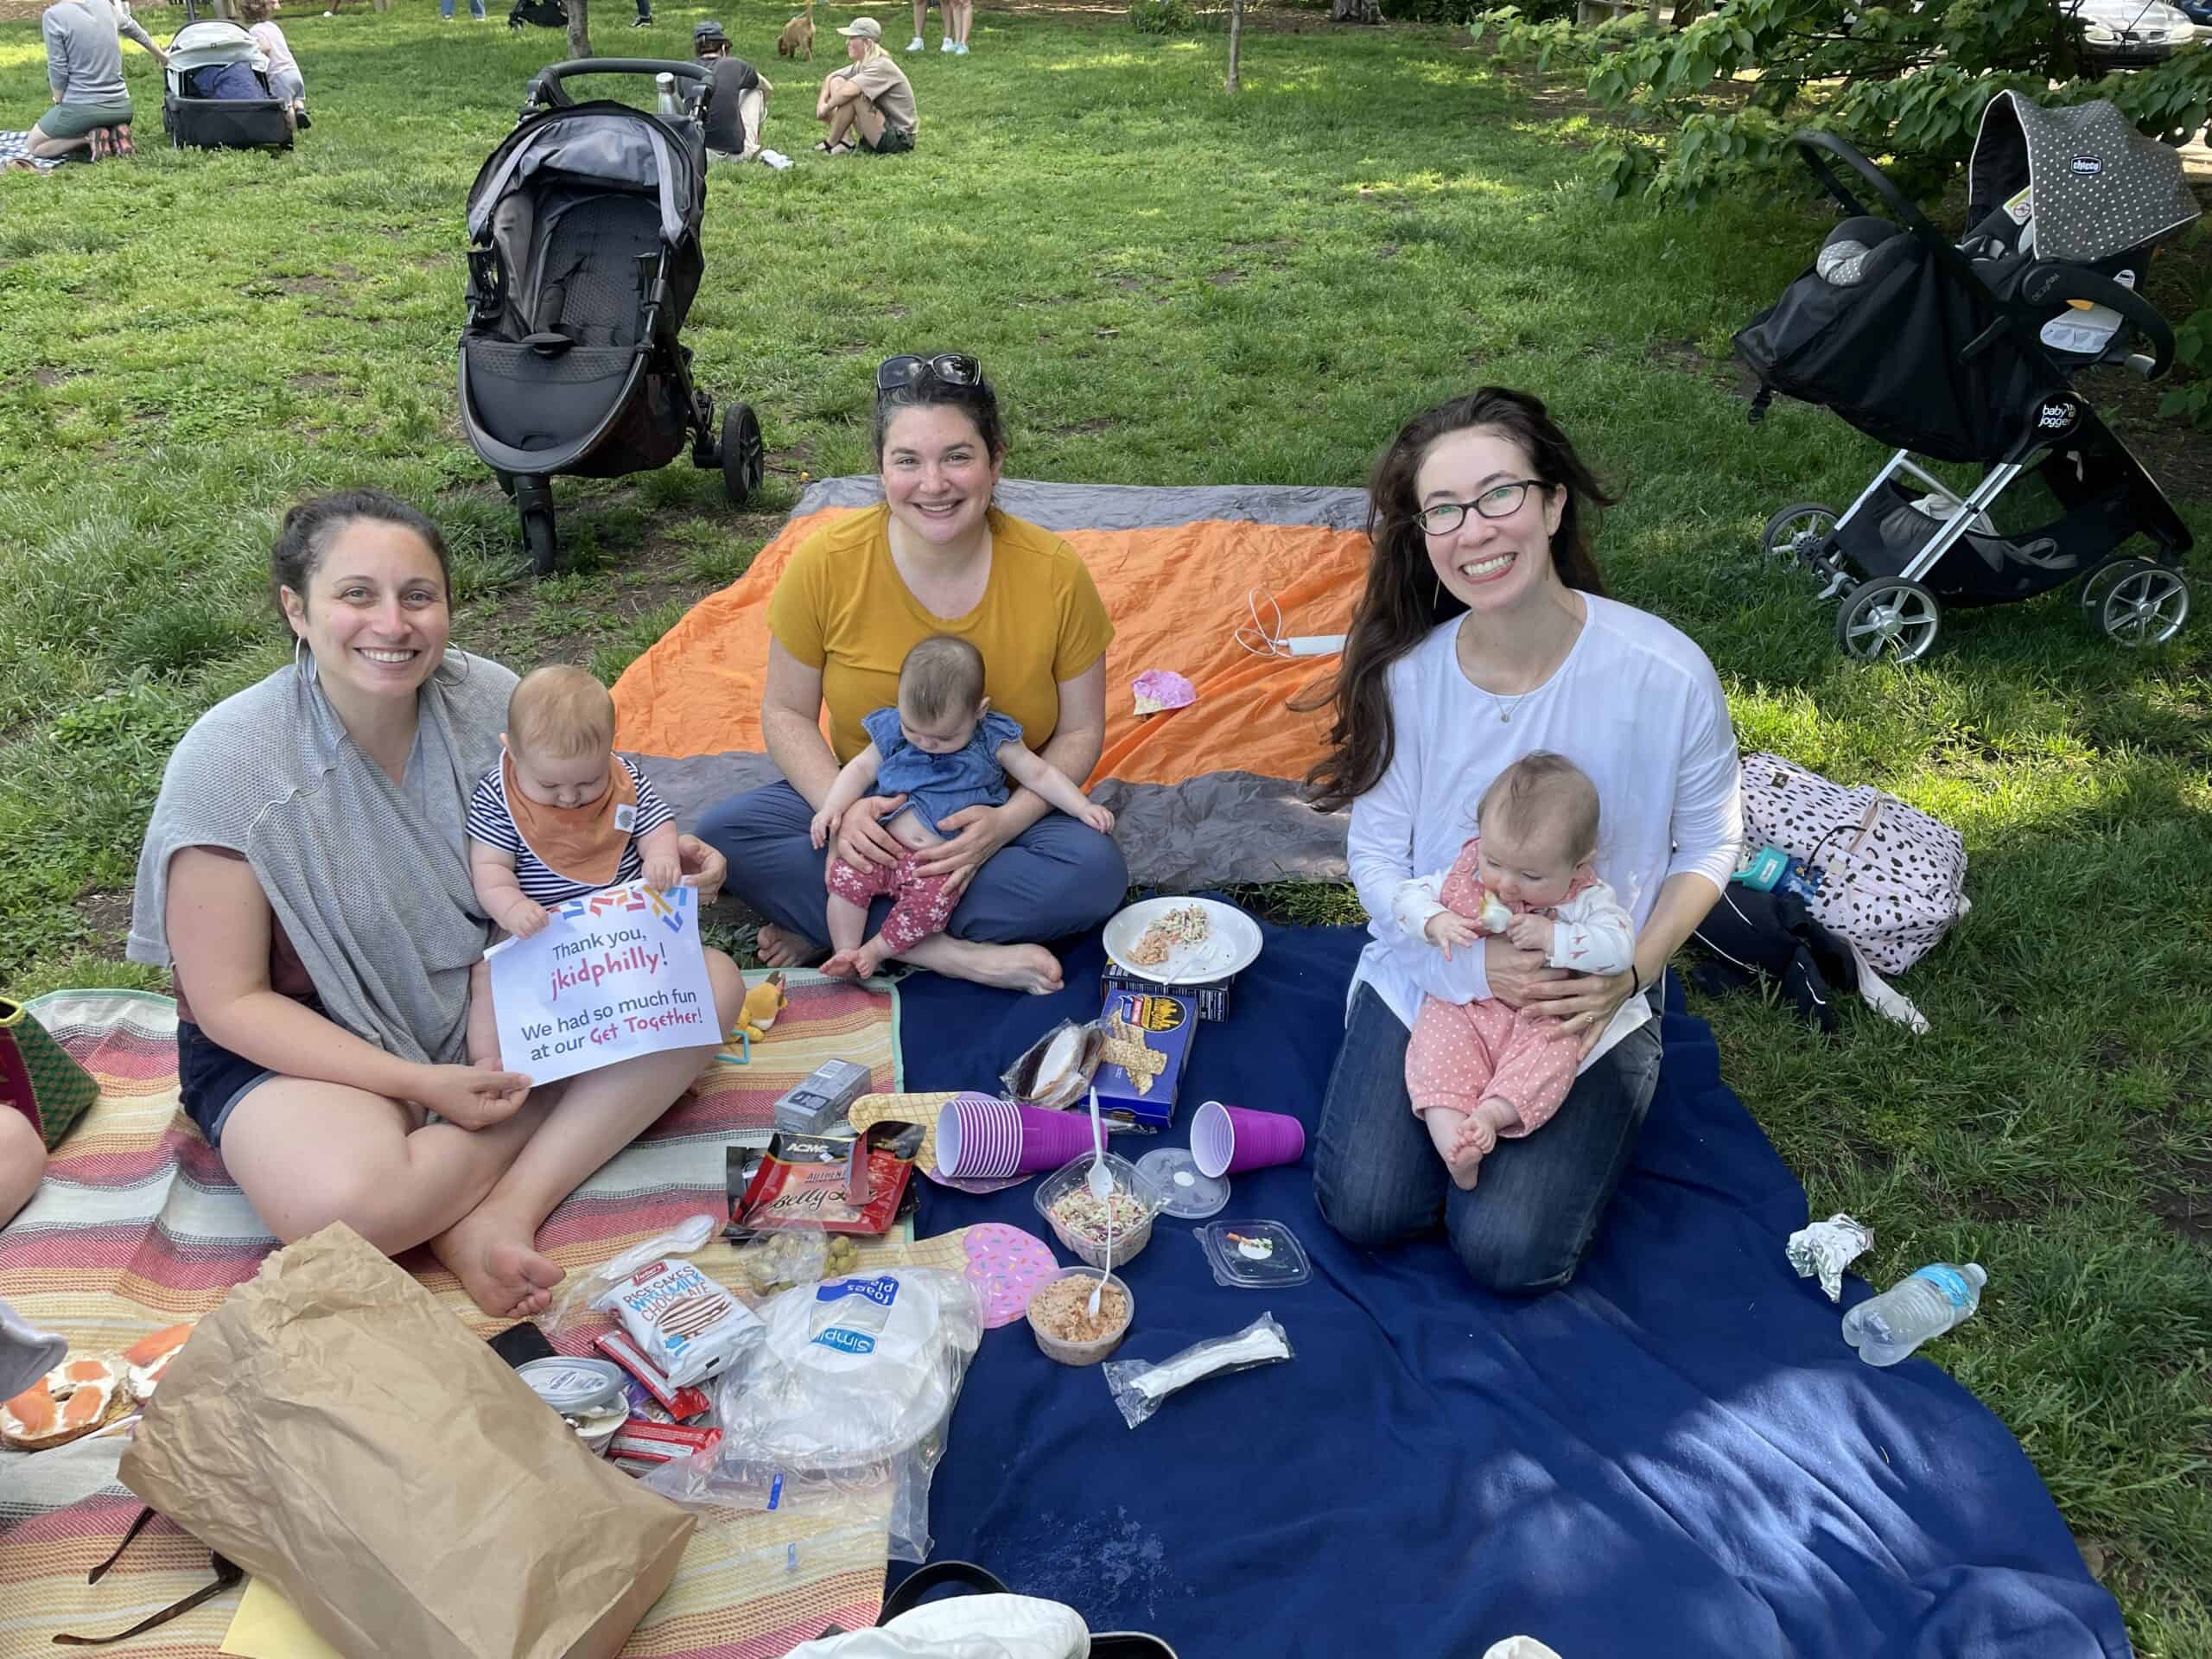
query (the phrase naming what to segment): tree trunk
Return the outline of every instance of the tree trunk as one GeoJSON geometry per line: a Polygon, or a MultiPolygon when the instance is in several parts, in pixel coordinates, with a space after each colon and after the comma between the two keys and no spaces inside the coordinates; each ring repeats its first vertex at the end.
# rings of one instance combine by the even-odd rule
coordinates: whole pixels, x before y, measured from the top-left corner
{"type": "Polygon", "coordinates": [[[1232,95],[1240,92],[1240,72],[1241,34],[1243,13],[1243,0],[1230,0],[1229,16],[1228,61],[1226,91],[1232,95]]]}
{"type": "Polygon", "coordinates": [[[569,18],[567,35],[568,56],[572,60],[585,59],[593,55],[588,30],[588,0],[565,0],[569,18]]]}
{"type": "Polygon", "coordinates": [[[1705,10],[1705,0],[1678,0],[1673,14],[1673,27],[1678,30],[1695,21],[1705,10]]]}
{"type": "Polygon", "coordinates": [[[1382,22],[1378,0],[1332,0],[1331,18],[1334,22],[1373,24],[1382,22]]]}

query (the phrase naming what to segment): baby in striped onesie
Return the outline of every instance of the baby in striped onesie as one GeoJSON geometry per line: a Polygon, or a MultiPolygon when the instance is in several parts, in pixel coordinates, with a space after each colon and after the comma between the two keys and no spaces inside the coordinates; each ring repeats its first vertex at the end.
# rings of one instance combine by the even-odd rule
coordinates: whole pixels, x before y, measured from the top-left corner
{"type": "MultiPolygon", "coordinates": [[[[660,891],[673,889],[682,879],[677,831],[672,813],[638,767],[612,751],[616,715],[610,694],[592,675],[579,668],[556,664],[539,669],[523,677],[511,696],[500,762],[475,786],[467,818],[472,885],[485,913],[508,933],[526,938],[545,927],[551,908],[601,889],[644,880],[660,891]]],[[[468,1051],[473,1063],[496,1062],[498,1045],[486,965],[480,961],[472,974],[468,1051]]]]}
{"type": "MultiPolygon", "coordinates": [[[[1633,920],[1593,869],[1600,810],[1595,786],[1582,771],[1560,754],[1536,750],[1513,763],[1493,781],[1477,807],[1476,830],[1448,872],[1405,881],[1394,901],[1395,918],[1408,932],[1445,951],[1476,944],[1484,934],[1503,933],[1522,950],[1542,950],[1548,965],[1586,974],[1627,973],[1635,949],[1633,920]]],[[[1498,1140],[1532,1134],[1560,1108],[1585,1059],[1580,1044],[1554,1020],[1488,999],[1457,1004],[1427,996],[1414,1024],[1405,1065],[1408,1095],[1456,1185],[1473,1187],[1479,1164],[1498,1140]]],[[[1603,1039],[1590,1059],[1611,1045],[1603,1039]]]]}

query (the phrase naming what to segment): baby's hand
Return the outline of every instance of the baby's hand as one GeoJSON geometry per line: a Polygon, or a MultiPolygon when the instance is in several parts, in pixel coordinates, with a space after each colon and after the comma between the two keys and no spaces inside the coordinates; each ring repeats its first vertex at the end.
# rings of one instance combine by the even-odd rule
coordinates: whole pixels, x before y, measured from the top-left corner
{"type": "Polygon", "coordinates": [[[1077,815],[1082,822],[1103,834],[1111,834],[1115,823],[1114,814],[1109,810],[1094,804],[1077,815]]]}
{"type": "Polygon", "coordinates": [[[543,930],[549,921],[549,913],[543,906],[533,901],[524,899],[512,908],[502,922],[509,933],[517,938],[526,938],[543,930]]]}
{"type": "Polygon", "coordinates": [[[1532,914],[1522,914],[1515,916],[1505,931],[1510,942],[1518,948],[1549,953],[1554,943],[1554,923],[1548,918],[1532,914]]]}
{"type": "Polygon", "coordinates": [[[680,858],[671,852],[665,856],[648,859],[644,862],[643,872],[647,884],[657,892],[667,893],[677,887],[683,879],[680,858]]]}
{"type": "Polygon", "coordinates": [[[810,831],[811,844],[817,849],[822,849],[830,836],[836,832],[841,815],[825,810],[816,813],[810,822],[810,831]]]}
{"type": "Polygon", "coordinates": [[[1446,910],[1440,912],[1430,918],[1425,926],[1424,932],[1429,942],[1441,948],[1447,960],[1451,959],[1452,948],[1474,944],[1480,937],[1480,931],[1473,921],[1446,910]]]}

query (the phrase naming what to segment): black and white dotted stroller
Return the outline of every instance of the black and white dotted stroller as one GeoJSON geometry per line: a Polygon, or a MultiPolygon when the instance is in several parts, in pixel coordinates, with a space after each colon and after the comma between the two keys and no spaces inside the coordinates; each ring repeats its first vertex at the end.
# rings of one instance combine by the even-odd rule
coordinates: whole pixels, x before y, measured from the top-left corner
{"type": "Polygon", "coordinates": [[[2166,373],[2175,350],[2171,326],[2138,292],[2153,250],[2198,217],[2177,151],[2145,137],[2108,102],[2048,111],[2006,91],[1986,105],[1969,168],[1968,233],[1956,241],[1939,232],[1872,162],[1829,133],[1803,131],[1794,141],[1800,156],[1848,216],[1827,238],[1815,264],[1735,338],[1736,352],[1762,380],[1752,419],[1779,393],[1821,405],[1897,452],[1847,509],[1800,503],[1774,514],[1762,536],[1766,553],[1796,557],[1826,580],[1821,598],[1840,598],[1838,642],[1853,658],[1915,661],[1936,644],[1945,607],[2012,603],[2082,578],[2085,618],[2119,645],[2135,647],[2170,640],[2187,618],[2190,590],[2179,564],[2193,539],[2155,480],[2073,386],[2072,377],[2094,364],[2123,364],[2151,379],[2166,373]],[[2024,475],[2040,483],[2045,522],[2000,532],[1992,509],[2024,475]],[[1964,492],[1932,474],[1914,457],[1986,467],[1979,484],[1964,492]],[[1889,217],[1870,217],[1831,162],[1856,174],[1889,217]],[[2120,552],[2139,533],[2152,543],[2150,557],[2120,552]]]}
{"type": "Polygon", "coordinates": [[[664,467],[690,443],[695,467],[721,469],[731,503],[741,505],[763,480],[765,454],[760,424],[747,404],[732,404],[716,433],[713,400],[696,386],[680,334],[704,272],[700,233],[706,199],[703,120],[712,82],[697,63],[594,58],[552,65],[531,81],[520,121],[486,160],[468,194],[468,320],[460,342],[460,417],[466,436],[518,505],[525,552],[540,575],[553,569],[557,541],[550,481],[553,476],[618,477],[664,467]],[[563,85],[571,76],[654,76],[690,89],[651,113],[611,99],[576,103],[563,85]]]}

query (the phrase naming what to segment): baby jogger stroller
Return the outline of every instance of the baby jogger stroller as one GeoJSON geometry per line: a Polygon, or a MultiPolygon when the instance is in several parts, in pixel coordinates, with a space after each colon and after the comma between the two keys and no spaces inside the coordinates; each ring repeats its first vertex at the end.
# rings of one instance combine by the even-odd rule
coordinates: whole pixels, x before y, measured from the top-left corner
{"type": "Polygon", "coordinates": [[[1785,507],[1770,520],[1762,540],[1768,554],[1793,556],[1827,580],[1821,598],[1840,597],[1838,639],[1848,657],[1915,661],[1935,645],[1944,607],[2012,603],[2087,575],[2081,600],[2087,620],[2123,647],[2164,642],[2183,626],[2190,596],[2179,562],[2193,539],[2154,480],[2071,385],[2072,376],[2095,364],[2124,364],[2151,379],[2166,372],[2175,351],[2171,327],[2137,291],[2153,248],[2198,216],[2175,150],[2142,137],[2109,102],[2047,111],[2007,91],[1987,104],[1969,166],[1968,235],[1957,244],[1936,230],[1869,160],[1829,133],[1803,131],[1794,141],[1801,158],[1850,218],[1831,232],[1817,262],[1735,338],[1737,353],[1763,381],[1751,416],[1758,421],[1777,391],[1823,406],[1897,452],[1844,512],[1811,503],[1785,507]],[[2058,516],[2033,528],[1999,534],[1990,509],[2024,474],[2040,480],[2058,516]],[[1986,467],[1980,483],[1962,495],[1916,463],[1915,455],[1986,467]],[[1830,162],[1856,173],[1890,218],[1869,218],[1830,162]],[[2139,532],[2153,544],[2153,557],[2122,556],[2117,550],[2139,532]]]}
{"type": "Polygon", "coordinates": [[[704,271],[699,235],[705,196],[702,111],[711,84],[699,64],[596,58],[554,65],[532,80],[520,123],[485,162],[468,196],[468,321],[460,344],[461,419],[468,441],[517,502],[525,550],[540,575],[552,569],[556,539],[549,480],[556,474],[609,478],[662,467],[690,442],[694,466],[721,468],[730,501],[741,505],[760,484],[766,464],[760,428],[749,405],[734,404],[715,435],[713,404],[691,381],[690,353],[677,339],[704,271]],[[614,101],[574,102],[562,83],[569,76],[609,73],[673,76],[690,90],[680,111],[654,115],[614,101]]]}
{"type": "Polygon", "coordinates": [[[286,102],[272,95],[267,76],[268,57],[244,28],[229,21],[190,21],[171,41],[165,73],[163,124],[173,148],[290,149],[295,140],[286,102]]]}

